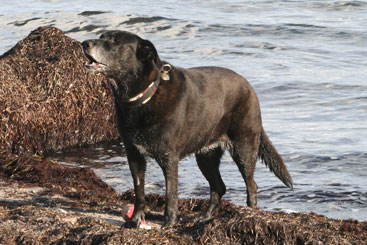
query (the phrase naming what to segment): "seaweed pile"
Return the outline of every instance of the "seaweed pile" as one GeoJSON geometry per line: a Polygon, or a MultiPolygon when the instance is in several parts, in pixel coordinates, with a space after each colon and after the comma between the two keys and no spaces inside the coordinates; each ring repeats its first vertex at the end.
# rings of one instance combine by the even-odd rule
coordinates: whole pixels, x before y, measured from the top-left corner
{"type": "Polygon", "coordinates": [[[178,225],[164,230],[159,228],[163,221],[163,214],[165,197],[154,194],[146,195],[148,210],[146,216],[147,224],[152,226],[152,230],[122,228],[123,221],[121,212],[125,205],[134,202],[134,195],[132,189],[119,196],[114,190],[104,183],[89,168],[73,168],[61,165],[50,159],[38,156],[19,156],[7,153],[0,155],[0,243],[13,244],[57,243],[110,244],[227,244],[367,244],[367,222],[360,222],[353,220],[336,220],[312,213],[308,214],[293,213],[289,214],[281,212],[272,213],[253,208],[238,206],[223,200],[213,219],[202,223],[193,222],[193,218],[208,205],[208,200],[188,199],[179,199],[180,214],[178,225]],[[20,194],[22,200],[15,201],[20,194]]]}
{"type": "Polygon", "coordinates": [[[185,231],[189,233],[195,241],[201,244],[211,243],[240,244],[367,244],[367,222],[361,223],[354,220],[335,220],[319,215],[312,213],[308,214],[294,213],[289,214],[281,212],[276,213],[268,212],[253,208],[237,206],[228,202],[222,201],[218,216],[206,223],[193,224],[190,229],[187,225],[183,227],[185,231]]]}
{"type": "Polygon", "coordinates": [[[112,94],[104,76],[100,74],[88,74],[84,67],[86,60],[82,52],[80,43],[64,35],[62,31],[54,27],[40,27],[30,33],[28,37],[18,42],[15,46],[0,57],[0,151],[12,152],[18,154],[26,152],[41,154],[51,150],[55,151],[69,147],[96,143],[105,140],[115,139],[119,136],[115,126],[112,94]]]}
{"type": "MultiPolygon", "coordinates": [[[[8,153],[0,153],[0,244],[48,244],[52,243],[71,244],[139,244],[143,243],[174,244],[179,243],[190,244],[194,241],[188,236],[178,234],[173,230],[162,230],[158,227],[162,224],[163,212],[152,211],[147,214],[149,224],[155,228],[150,230],[138,229],[126,229],[120,227],[124,222],[121,213],[126,204],[134,202],[133,191],[129,191],[122,197],[97,177],[90,168],[74,168],[62,165],[50,159],[36,155],[24,155],[20,156],[8,153]]],[[[148,197],[152,200],[162,200],[154,208],[155,202],[149,202],[152,209],[161,210],[164,198],[155,195],[148,197]]]]}
{"type": "Polygon", "coordinates": [[[69,198],[72,198],[84,201],[92,200],[95,202],[99,202],[114,199],[118,196],[114,189],[113,189],[97,177],[91,168],[73,167],[73,168],[61,165],[51,159],[35,155],[30,156],[25,154],[20,156],[8,153],[5,153],[0,155],[0,177],[10,180],[29,185],[34,185],[46,188],[54,194],[62,194],[69,198]]]}

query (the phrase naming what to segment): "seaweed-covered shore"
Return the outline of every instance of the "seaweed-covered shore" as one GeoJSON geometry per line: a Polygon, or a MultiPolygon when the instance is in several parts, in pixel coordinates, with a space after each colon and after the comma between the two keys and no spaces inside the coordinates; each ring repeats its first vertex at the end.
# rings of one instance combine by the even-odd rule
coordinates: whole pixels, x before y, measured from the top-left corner
{"type": "Polygon", "coordinates": [[[47,158],[36,156],[19,156],[12,154],[0,154],[0,244],[47,244],[51,243],[70,244],[207,244],[215,243],[228,244],[367,244],[367,222],[359,222],[351,220],[334,220],[313,213],[307,214],[293,213],[289,214],[280,212],[275,213],[262,211],[261,209],[238,206],[223,200],[215,218],[204,223],[197,223],[191,222],[207,204],[207,200],[187,199],[180,199],[179,203],[180,215],[178,224],[172,228],[161,230],[160,226],[163,220],[164,196],[152,195],[147,195],[148,210],[146,217],[147,224],[153,227],[149,230],[143,229],[132,229],[120,227],[124,222],[121,211],[129,203],[133,203],[134,198],[133,191],[128,191],[120,195],[98,178],[90,168],[72,168],[61,165],[47,158]]]}
{"type": "Polygon", "coordinates": [[[191,222],[207,204],[208,200],[186,199],[179,199],[180,216],[178,224],[168,229],[160,229],[163,220],[164,196],[147,195],[147,209],[146,220],[151,229],[131,229],[120,226],[125,222],[121,213],[124,207],[135,200],[132,190],[119,194],[98,178],[90,168],[74,168],[63,166],[49,158],[42,156],[45,152],[94,143],[104,140],[116,139],[118,135],[114,122],[113,99],[104,77],[98,74],[88,74],[84,68],[85,59],[78,42],[66,36],[55,27],[39,27],[0,58],[0,244],[208,244],[215,243],[228,244],[367,244],[367,222],[360,222],[352,220],[334,220],[313,213],[307,214],[296,213],[266,212],[260,209],[238,206],[223,200],[213,219],[203,223],[191,222]]]}

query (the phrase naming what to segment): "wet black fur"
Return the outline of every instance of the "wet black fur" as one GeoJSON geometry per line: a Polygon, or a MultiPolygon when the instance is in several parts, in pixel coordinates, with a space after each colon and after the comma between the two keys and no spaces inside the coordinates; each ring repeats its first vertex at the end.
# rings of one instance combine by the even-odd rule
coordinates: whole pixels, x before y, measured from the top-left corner
{"type": "Polygon", "coordinates": [[[187,69],[173,66],[169,74],[169,81],[162,80],[156,93],[146,105],[131,107],[121,101],[130,98],[141,92],[160,75],[159,70],[165,62],[161,61],[153,44],[131,33],[119,31],[111,31],[102,35],[100,39],[83,41],[84,52],[91,60],[107,65],[101,71],[109,79],[115,96],[115,100],[118,128],[125,146],[136,193],[135,210],[130,224],[137,227],[144,218],[144,179],[146,167],[145,155],[148,155],[155,159],[163,171],[166,183],[165,227],[176,223],[178,208],[178,160],[194,152],[200,169],[210,185],[210,205],[197,220],[203,221],[211,218],[213,212],[226,190],[219,171],[220,160],[224,150],[228,149],[239,169],[247,186],[247,204],[253,208],[257,203],[257,186],[254,180],[254,170],[257,159],[261,158],[265,163],[285,185],[292,187],[292,180],[280,156],[268,138],[262,126],[259,102],[254,90],[245,78],[230,70],[218,67],[199,67],[187,69]]]}

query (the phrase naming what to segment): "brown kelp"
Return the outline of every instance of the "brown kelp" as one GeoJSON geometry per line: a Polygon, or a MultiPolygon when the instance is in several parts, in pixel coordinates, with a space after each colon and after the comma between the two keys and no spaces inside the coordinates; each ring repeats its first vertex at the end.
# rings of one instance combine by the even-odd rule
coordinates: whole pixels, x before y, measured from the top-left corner
{"type": "Polygon", "coordinates": [[[83,54],[80,43],[68,37],[60,30],[54,27],[40,27],[29,34],[25,39],[18,42],[15,46],[0,57],[0,150],[14,153],[31,152],[36,152],[40,153],[75,146],[79,146],[117,138],[118,134],[115,126],[113,96],[103,75],[99,74],[89,74],[84,67],[86,60],[83,54]]]}
{"type": "Polygon", "coordinates": [[[151,226],[152,230],[124,228],[121,212],[127,203],[133,203],[135,196],[131,190],[119,195],[95,175],[91,169],[65,167],[48,158],[41,157],[36,155],[30,156],[0,153],[0,231],[0,243],[13,244],[41,243],[124,244],[278,244],[367,244],[367,222],[360,222],[353,220],[336,220],[312,213],[306,214],[299,213],[269,212],[260,209],[235,205],[223,200],[219,208],[215,211],[214,218],[206,222],[198,223],[192,221],[208,204],[208,200],[188,199],[179,199],[179,205],[180,215],[178,225],[162,230],[158,227],[163,223],[164,197],[156,194],[146,195],[147,205],[146,223],[151,226]]]}

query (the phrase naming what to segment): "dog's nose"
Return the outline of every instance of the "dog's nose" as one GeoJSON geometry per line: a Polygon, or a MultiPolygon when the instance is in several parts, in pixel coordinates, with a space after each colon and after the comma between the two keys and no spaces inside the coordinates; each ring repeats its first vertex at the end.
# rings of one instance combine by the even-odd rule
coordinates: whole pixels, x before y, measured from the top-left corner
{"type": "Polygon", "coordinates": [[[92,46],[92,41],[91,40],[87,40],[83,42],[82,45],[83,49],[86,49],[92,46]]]}

